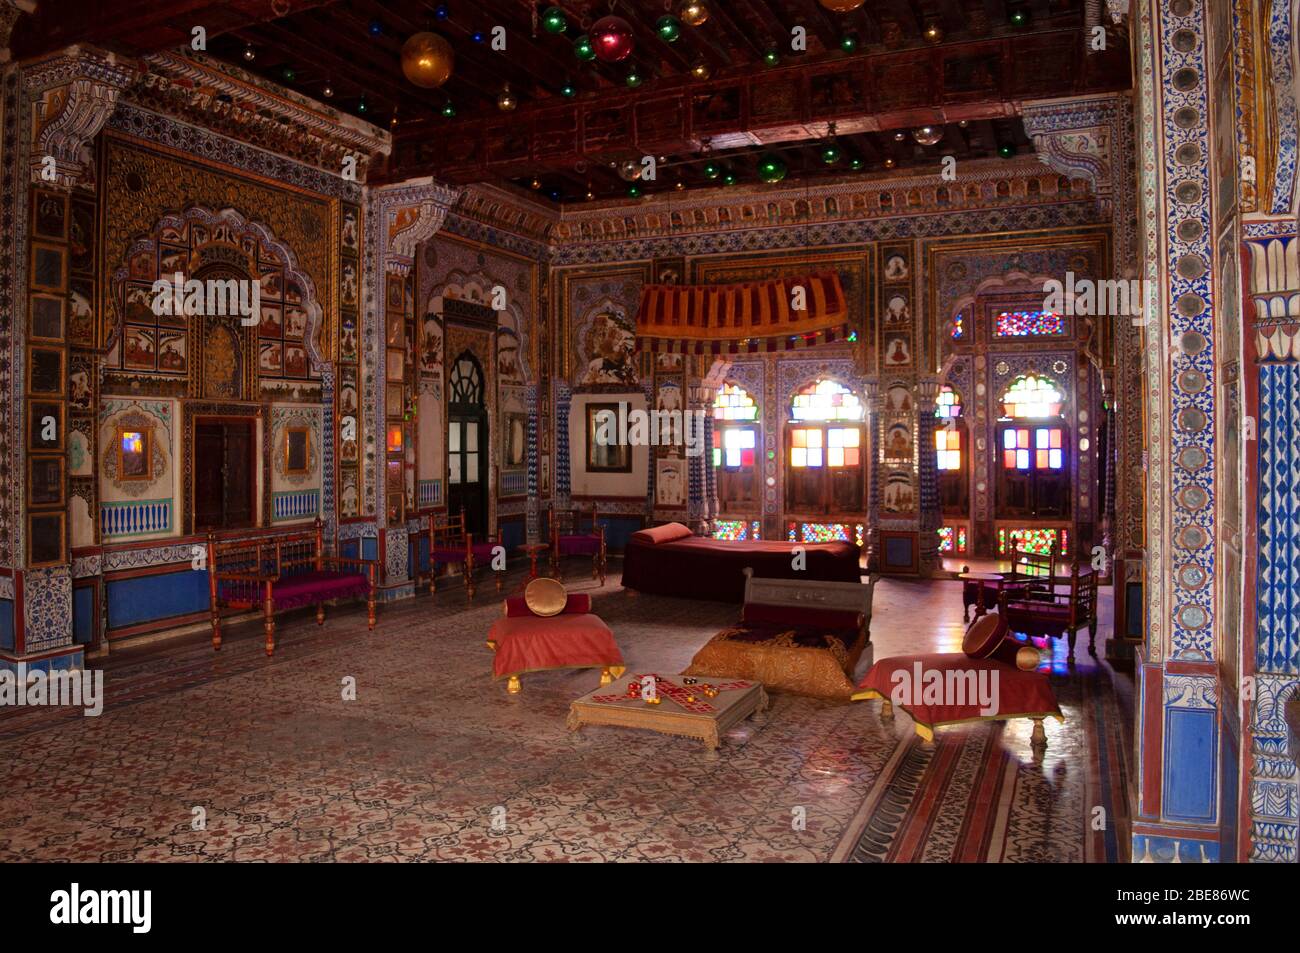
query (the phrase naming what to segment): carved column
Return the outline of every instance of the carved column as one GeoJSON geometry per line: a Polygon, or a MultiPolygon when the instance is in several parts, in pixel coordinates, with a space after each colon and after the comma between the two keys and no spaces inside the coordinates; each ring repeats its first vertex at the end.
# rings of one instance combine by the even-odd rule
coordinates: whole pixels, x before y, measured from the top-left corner
{"type": "Polygon", "coordinates": [[[938,482],[937,455],[935,449],[935,409],[941,383],[937,376],[924,376],[916,384],[917,422],[917,444],[919,452],[919,490],[918,494],[919,542],[919,570],[923,577],[936,575],[943,567],[938,550],[938,531],[943,522],[938,482]]]}
{"type": "Polygon", "coordinates": [[[863,384],[865,398],[864,407],[866,418],[864,422],[870,453],[867,463],[867,531],[868,569],[872,572],[878,571],[880,563],[880,511],[882,468],[880,464],[882,452],[880,424],[883,407],[879,381],[875,379],[864,379],[863,384]]]}
{"type": "Polygon", "coordinates": [[[367,189],[366,291],[364,304],[363,353],[362,360],[370,420],[363,436],[363,459],[370,464],[366,479],[364,512],[375,519],[373,526],[377,539],[377,555],[383,567],[382,598],[389,600],[414,594],[409,575],[408,548],[411,528],[404,522],[389,526],[387,501],[385,437],[387,419],[386,394],[385,289],[388,275],[410,276],[418,246],[439,231],[461,193],[426,177],[388,186],[367,189]]]}

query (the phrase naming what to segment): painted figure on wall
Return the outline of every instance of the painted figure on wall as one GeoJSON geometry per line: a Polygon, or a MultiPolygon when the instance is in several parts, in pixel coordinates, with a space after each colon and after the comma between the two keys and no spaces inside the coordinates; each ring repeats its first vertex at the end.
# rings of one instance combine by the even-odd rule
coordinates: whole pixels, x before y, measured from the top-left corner
{"type": "Polygon", "coordinates": [[[635,385],[638,380],[634,361],[635,345],[635,329],[630,320],[622,312],[602,311],[595,316],[588,328],[582,342],[586,365],[579,383],[583,385],[604,384],[635,385]]]}

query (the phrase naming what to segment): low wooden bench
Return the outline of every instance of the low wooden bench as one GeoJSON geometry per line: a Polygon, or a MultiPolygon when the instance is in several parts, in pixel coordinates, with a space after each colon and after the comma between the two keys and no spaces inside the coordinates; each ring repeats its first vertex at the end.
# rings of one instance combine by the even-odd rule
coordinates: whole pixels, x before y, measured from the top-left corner
{"type": "Polygon", "coordinates": [[[323,524],[318,517],[311,531],[299,530],[224,541],[209,532],[207,548],[213,650],[221,648],[221,610],[263,610],[266,655],[274,653],[275,614],[315,603],[318,624],[324,624],[326,601],[366,596],[369,629],[374,630],[376,618],[377,561],[324,554],[323,545],[323,524]]]}

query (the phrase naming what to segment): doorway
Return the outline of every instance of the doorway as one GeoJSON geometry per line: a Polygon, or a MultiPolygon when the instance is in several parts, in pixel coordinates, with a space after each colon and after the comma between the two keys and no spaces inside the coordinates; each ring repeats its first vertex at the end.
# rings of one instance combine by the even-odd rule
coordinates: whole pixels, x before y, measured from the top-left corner
{"type": "Polygon", "coordinates": [[[256,491],[258,459],[255,420],[239,418],[200,418],[194,420],[194,473],[193,494],[194,532],[253,527],[256,523],[256,491]]]}
{"type": "Polygon", "coordinates": [[[467,530],[482,538],[488,531],[488,418],[484,397],[484,377],[480,363],[466,350],[453,363],[449,376],[448,427],[448,511],[453,515],[464,511],[467,530]]]}

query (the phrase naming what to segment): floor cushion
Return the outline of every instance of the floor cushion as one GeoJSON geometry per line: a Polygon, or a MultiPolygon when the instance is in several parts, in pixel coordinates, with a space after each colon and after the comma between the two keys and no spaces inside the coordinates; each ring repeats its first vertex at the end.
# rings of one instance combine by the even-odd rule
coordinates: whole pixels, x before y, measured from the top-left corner
{"type": "Polygon", "coordinates": [[[855,700],[882,698],[902,707],[916,721],[918,732],[928,738],[933,736],[933,729],[939,726],[986,720],[1002,720],[1017,717],[1053,717],[1064,720],[1047,675],[1037,671],[1025,671],[995,659],[972,659],[963,653],[895,656],[875,663],[851,697],[855,700]],[[986,687],[993,705],[985,707],[980,702],[980,686],[986,687]],[[943,687],[933,693],[929,690],[936,685],[943,687]]]}
{"type": "Polygon", "coordinates": [[[494,678],[499,679],[531,672],[555,669],[623,666],[621,653],[608,626],[597,615],[566,613],[549,617],[526,615],[500,617],[493,624],[487,638],[495,647],[493,666],[494,678]]]}
{"type": "Polygon", "coordinates": [[[696,653],[684,675],[737,678],[761,682],[768,689],[778,689],[811,696],[844,700],[849,698],[854,688],[851,676],[869,643],[857,626],[833,627],[817,624],[798,624],[747,620],[724,629],[696,653]]]}

